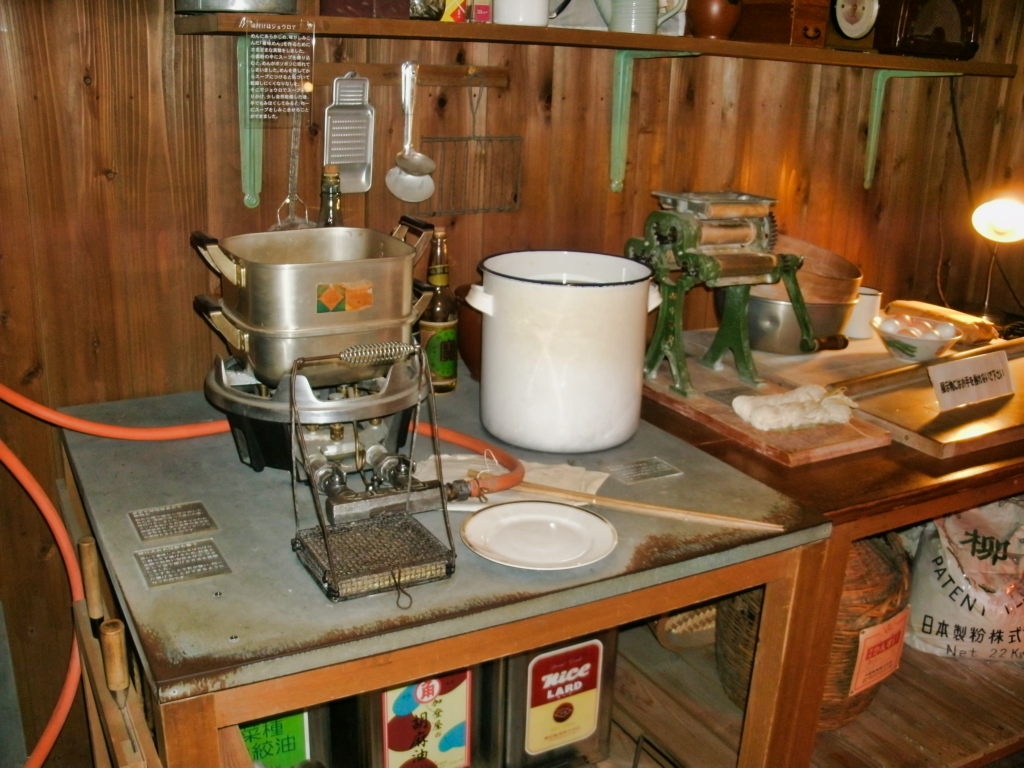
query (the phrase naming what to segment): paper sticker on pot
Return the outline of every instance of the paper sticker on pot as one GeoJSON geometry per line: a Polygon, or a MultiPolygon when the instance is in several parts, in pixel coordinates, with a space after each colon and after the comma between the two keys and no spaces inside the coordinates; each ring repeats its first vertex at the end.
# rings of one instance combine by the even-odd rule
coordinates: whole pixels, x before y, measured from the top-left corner
{"type": "Polygon", "coordinates": [[[597,639],[537,656],[529,665],[528,678],[526,737],[525,750],[532,755],[538,754],[585,739],[595,731],[598,717],[603,644],[597,639]]]}
{"type": "Polygon", "coordinates": [[[318,284],[317,289],[317,302],[316,309],[317,313],[356,311],[373,306],[373,282],[366,280],[345,283],[331,284],[318,284]]]}
{"type": "Polygon", "coordinates": [[[471,686],[471,671],[465,670],[438,678],[428,679],[387,691],[382,696],[384,727],[384,768],[399,768],[405,766],[444,768],[470,768],[471,686]]]}

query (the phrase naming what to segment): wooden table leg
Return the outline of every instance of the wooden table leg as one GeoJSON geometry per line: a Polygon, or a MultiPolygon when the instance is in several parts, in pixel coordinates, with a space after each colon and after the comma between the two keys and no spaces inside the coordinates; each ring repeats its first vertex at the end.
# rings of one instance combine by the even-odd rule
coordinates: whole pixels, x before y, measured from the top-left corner
{"type": "Polygon", "coordinates": [[[845,567],[845,558],[836,587],[829,563],[830,554],[827,540],[794,551],[792,568],[786,577],[767,583],[752,680],[745,716],[738,766],[807,766],[810,762],[828,657],[845,567]]]}
{"type": "Polygon", "coordinates": [[[157,733],[159,750],[166,768],[191,768],[223,765],[216,720],[214,696],[208,694],[160,705],[157,718],[157,733]]]}

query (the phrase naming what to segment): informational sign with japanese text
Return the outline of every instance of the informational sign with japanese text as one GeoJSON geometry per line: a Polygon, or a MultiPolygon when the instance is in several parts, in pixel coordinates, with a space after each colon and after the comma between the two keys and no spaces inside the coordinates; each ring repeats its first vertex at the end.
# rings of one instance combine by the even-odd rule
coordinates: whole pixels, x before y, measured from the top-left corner
{"type": "Polygon", "coordinates": [[[852,696],[882,681],[898,669],[904,645],[904,635],[910,612],[908,607],[881,624],[861,630],[859,638],[858,655],[849,693],[852,696]]]}
{"type": "Polygon", "coordinates": [[[472,671],[465,670],[441,677],[423,680],[416,683],[387,691],[382,696],[384,728],[384,768],[470,768],[471,702],[472,671]]]}
{"type": "Polygon", "coordinates": [[[603,645],[596,639],[538,656],[530,662],[528,673],[527,714],[525,751],[532,756],[585,739],[596,730],[600,701],[600,685],[603,645]]]}
{"type": "Polygon", "coordinates": [[[1013,394],[1014,385],[1005,351],[999,351],[959,360],[929,366],[928,371],[941,411],[1013,394]]]}
{"type": "Polygon", "coordinates": [[[310,757],[307,736],[307,715],[303,712],[241,726],[241,734],[252,760],[261,764],[267,768],[292,768],[310,757]]]}
{"type": "Polygon", "coordinates": [[[249,65],[249,119],[273,120],[284,114],[305,113],[309,111],[310,97],[304,84],[312,80],[313,36],[308,34],[278,33],[250,34],[249,65]]]}

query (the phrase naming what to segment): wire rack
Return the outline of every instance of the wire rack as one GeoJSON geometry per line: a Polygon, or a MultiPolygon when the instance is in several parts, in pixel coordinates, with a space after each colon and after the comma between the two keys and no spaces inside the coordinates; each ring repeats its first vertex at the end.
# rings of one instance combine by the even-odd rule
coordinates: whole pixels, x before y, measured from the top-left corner
{"type": "Polygon", "coordinates": [[[472,117],[471,136],[444,138],[425,137],[421,139],[423,151],[433,159],[437,167],[433,175],[435,182],[435,194],[416,209],[419,216],[431,216],[512,211],[519,209],[522,160],[522,136],[479,136],[476,129],[477,109],[484,88],[469,88],[472,117]]]}

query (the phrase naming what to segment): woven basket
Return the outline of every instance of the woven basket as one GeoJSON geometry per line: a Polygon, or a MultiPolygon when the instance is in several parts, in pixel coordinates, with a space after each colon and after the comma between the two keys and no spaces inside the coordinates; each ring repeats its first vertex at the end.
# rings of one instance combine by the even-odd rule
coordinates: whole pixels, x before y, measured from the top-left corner
{"type": "MultiPolygon", "coordinates": [[[[853,696],[848,695],[857,657],[860,631],[882,623],[906,608],[909,594],[909,562],[898,536],[891,533],[858,541],[853,544],[847,566],[818,725],[818,731],[834,730],[849,722],[866,709],[877,692],[878,684],[853,696]]],[[[723,685],[730,699],[740,707],[745,707],[751,677],[763,595],[763,587],[736,595],[719,603],[716,624],[716,662],[723,685]]]]}
{"type": "Polygon", "coordinates": [[[660,644],[667,649],[676,652],[684,651],[691,648],[711,645],[715,640],[716,605],[712,604],[705,604],[680,612],[664,615],[651,622],[650,626],[660,644]]]}

